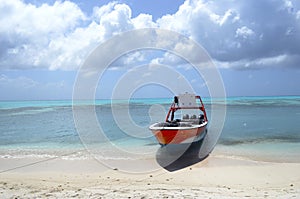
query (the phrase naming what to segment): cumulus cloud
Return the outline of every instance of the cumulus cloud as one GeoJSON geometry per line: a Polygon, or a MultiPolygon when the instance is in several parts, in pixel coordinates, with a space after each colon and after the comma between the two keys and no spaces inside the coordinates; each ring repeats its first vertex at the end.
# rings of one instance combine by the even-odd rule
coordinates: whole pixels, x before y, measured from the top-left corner
{"type": "MultiPolygon", "coordinates": [[[[153,22],[152,15],[142,13],[133,18],[131,7],[125,4],[114,2],[109,3],[101,7],[96,7],[90,15],[84,14],[77,4],[69,1],[58,1],[53,4],[43,4],[39,6],[28,4],[20,0],[14,0],[10,1],[0,0],[0,68],[4,69],[45,68],[52,70],[76,70],[88,55],[97,45],[119,33],[138,28],[157,27],[177,31],[199,42],[208,52],[220,67],[248,68],[271,67],[299,67],[300,37],[300,6],[297,0],[260,1],[234,0],[230,1],[192,0],[186,0],[178,9],[177,13],[165,15],[153,22]]],[[[178,59],[166,54],[159,58],[152,60],[153,63],[175,63],[178,59]]],[[[136,57],[129,57],[126,61],[131,64],[134,60],[141,61],[136,57]]],[[[192,48],[186,48],[186,53],[192,53],[192,48]]],[[[181,64],[180,60],[177,64],[181,64]]]]}
{"type": "Polygon", "coordinates": [[[58,40],[66,35],[70,34],[77,28],[81,21],[85,20],[85,16],[77,5],[68,1],[62,2],[56,2],[52,5],[44,4],[39,7],[16,0],[10,1],[6,1],[0,0],[0,39],[0,62],[1,68],[25,68],[50,67],[54,58],[60,53],[57,51],[52,51],[49,47],[54,40],[58,40]]]}
{"type": "MultiPolygon", "coordinates": [[[[196,1],[188,0],[179,8],[178,12],[171,16],[163,17],[157,21],[159,24],[168,28],[185,33],[203,45],[208,51],[212,58],[219,62],[223,62],[229,64],[244,60],[251,62],[257,60],[266,59],[279,56],[287,55],[292,56],[299,55],[300,49],[300,45],[295,45],[300,42],[300,25],[297,19],[299,10],[299,4],[294,3],[297,1],[265,1],[261,2],[247,1],[196,1]]],[[[281,67],[288,66],[293,66],[283,62],[281,67]]]]}
{"type": "Polygon", "coordinates": [[[255,34],[254,31],[245,26],[242,27],[237,29],[236,32],[236,37],[242,37],[243,39],[247,39],[255,34]]]}
{"type": "Polygon", "coordinates": [[[26,4],[19,0],[8,1],[0,0],[0,60],[0,67],[5,69],[10,68],[24,69],[29,68],[47,68],[51,70],[55,70],[59,69],[66,70],[73,70],[78,68],[91,51],[102,42],[119,33],[137,27],[137,28],[149,25],[152,18],[145,15],[141,15],[135,18],[134,23],[131,14],[131,10],[129,6],[125,4],[118,4],[113,2],[101,7],[95,7],[93,13],[87,17],[75,3],[67,1],[61,2],[56,2],[52,5],[44,4],[39,7],[31,4],[26,4]]]}

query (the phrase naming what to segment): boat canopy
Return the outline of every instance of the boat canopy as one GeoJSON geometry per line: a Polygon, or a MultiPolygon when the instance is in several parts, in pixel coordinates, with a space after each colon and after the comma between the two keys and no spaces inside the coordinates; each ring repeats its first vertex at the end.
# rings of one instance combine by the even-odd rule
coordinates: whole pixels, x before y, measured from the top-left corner
{"type": "Polygon", "coordinates": [[[180,94],[179,96],[175,96],[177,97],[177,105],[182,108],[188,108],[197,107],[196,97],[195,94],[186,93],[184,94],[180,94]]]}
{"type": "Polygon", "coordinates": [[[168,122],[173,121],[174,117],[174,113],[178,110],[183,109],[197,109],[202,111],[203,112],[205,121],[207,121],[206,111],[205,110],[204,105],[200,96],[193,94],[189,93],[185,93],[174,97],[174,101],[172,104],[166,117],[166,122],[168,122]],[[197,104],[197,100],[201,101],[197,104]]]}

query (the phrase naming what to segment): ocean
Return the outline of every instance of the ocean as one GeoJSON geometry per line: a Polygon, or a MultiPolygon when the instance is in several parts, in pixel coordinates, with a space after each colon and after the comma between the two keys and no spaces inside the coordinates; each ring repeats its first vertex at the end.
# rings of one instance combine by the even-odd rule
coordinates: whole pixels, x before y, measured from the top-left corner
{"type": "MultiPolygon", "coordinates": [[[[118,100],[111,102],[111,100],[97,100],[93,103],[88,101],[75,102],[74,106],[82,111],[83,121],[86,126],[82,132],[82,125],[75,124],[73,116],[72,101],[68,100],[48,101],[0,101],[0,158],[49,158],[63,156],[67,159],[82,159],[90,158],[79,151],[94,145],[101,145],[99,157],[106,159],[128,158],[122,152],[139,154],[131,158],[155,156],[155,153],[160,147],[148,128],[153,120],[149,115],[149,111],[153,111],[157,105],[167,111],[173,99],[171,98],[165,99],[131,99],[128,108],[126,101],[118,100]],[[125,109],[124,116],[122,112],[117,112],[119,120],[132,121],[132,125],[125,123],[121,127],[116,120],[111,107],[112,102],[118,110],[125,109]],[[101,132],[95,131],[96,126],[90,124],[91,118],[83,111],[89,112],[95,110],[97,122],[101,128],[101,132]],[[95,133],[96,137],[89,140],[85,139],[85,133],[95,133]],[[129,109],[129,118],[125,113],[129,109]],[[118,150],[111,150],[113,148],[118,150]]],[[[222,132],[214,151],[214,154],[261,161],[282,162],[300,162],[300,96],[282,96],[278,97],[232,97],[225,99],[213,99],[203,98],[209,120],[211,112],[212,105],[221,106],[226,106],[226,118],[222,132]]],[[[164,120],[165,114],[157,117],[164,120]]]]}

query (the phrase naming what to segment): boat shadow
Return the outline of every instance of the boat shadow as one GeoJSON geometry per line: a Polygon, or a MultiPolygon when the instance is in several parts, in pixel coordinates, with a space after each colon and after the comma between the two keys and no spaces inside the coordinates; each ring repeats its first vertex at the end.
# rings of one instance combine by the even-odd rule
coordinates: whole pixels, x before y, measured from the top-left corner
{"type": "Polygon", "coordinates": [[[159,165],[166,170],[171,172],[183,169],[190,166],[200,162],[207,158],[209,156],[208,155],[204,157],[200,158],[199,157],[199,153],[202,145],[202,141],[198,141],[188,145],[169,145],[159,148],[156,154],[156,160],[159,165]]]}

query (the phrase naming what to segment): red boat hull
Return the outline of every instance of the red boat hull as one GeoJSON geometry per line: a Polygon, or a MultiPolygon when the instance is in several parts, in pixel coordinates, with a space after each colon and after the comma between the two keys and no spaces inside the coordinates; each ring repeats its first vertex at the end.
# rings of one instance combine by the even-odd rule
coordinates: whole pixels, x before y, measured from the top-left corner
{"type": "Polygon", "coordinates": [[[172,129],[168,129],[152,130],[152,131],[159,143],[163,145],[172,144],[192,143],[193,142],[198,141],[204,136],[201,136],[205,133],[206,129],[206,125],[198,128],[184,129],[175,129],[177,128],[172,129]]]}

